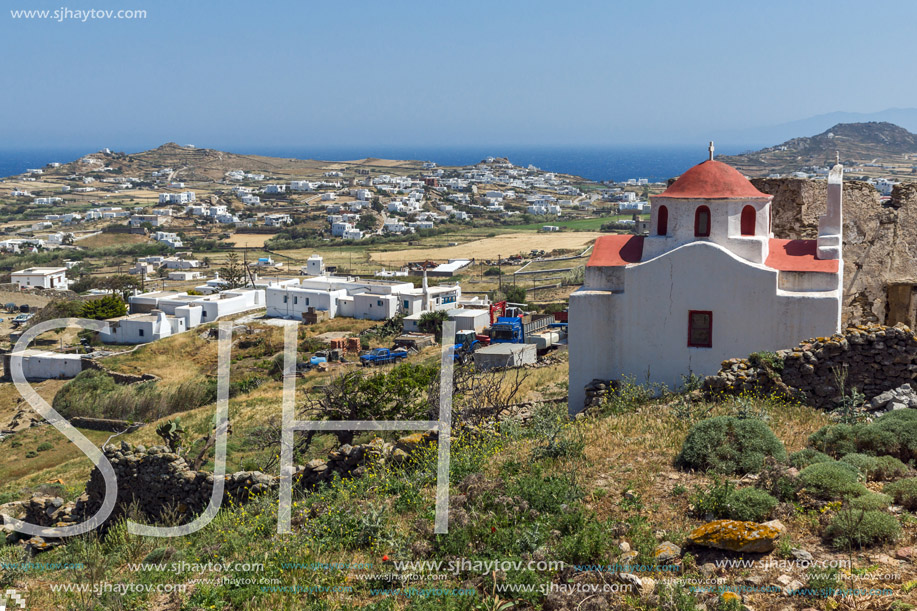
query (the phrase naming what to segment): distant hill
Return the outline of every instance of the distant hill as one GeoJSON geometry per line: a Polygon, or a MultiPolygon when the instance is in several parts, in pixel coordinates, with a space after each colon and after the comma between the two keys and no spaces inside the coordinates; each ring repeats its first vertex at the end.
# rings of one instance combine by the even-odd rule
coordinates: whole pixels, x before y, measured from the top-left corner
{"type": "Polygon", "coordinates": [[[866,122],[862,123],[839,123],[815,136],[793,138],[779,145],[768,147],[755,152],[732,156],[718,156],[717,159],[734,166],[745,174],[755,176],[773,173],[789,173],[809,167],[823,167],[834,162],[837,152],[845,165],[852,166],[865,164],[874,165],[887,164],[887,170],[898,169],[910,172],[913,158],[917,157],[917,135],[897,125],[886,122],[866,122]]]}
{"type": "MultiPolygon", "coordinates": [[[[151,171],[169,167],[173,169],[172,180],[205,181],[220,181],[228,171],[242,169],[248,172],[259,173],[280,179],[323,171],[340,170],[350,166],[360,166],[370,168],[412,168],[421,166],[421,161],[399,161],[368,158],[356,160],[338,161],[303,160],[231,153],[212,149],[183,146],[171,142],[151,150],[135,153],[92,153],[87,156],[115,169],[118,173],[127,176],[148,176],[151,171]]],[[[46,172],[51,175],[65,175],[86,170],[86,166],[76,161],[46,172]]]]}
{"type": "Polygon", "coordinates": [[[814,134],[822,132],[839,123],[889,122],[917,133],[917,108],[889,108],[878,112],[859,112],[837,111],[818,115],[774,125],[754,125],[742,128],[717,130],[712,132],[708,130],[698,135],[698,139],[712,139],[723,143],[744,144],[748,147],[757,147],[787,140],[803,134],[814,134]]]}

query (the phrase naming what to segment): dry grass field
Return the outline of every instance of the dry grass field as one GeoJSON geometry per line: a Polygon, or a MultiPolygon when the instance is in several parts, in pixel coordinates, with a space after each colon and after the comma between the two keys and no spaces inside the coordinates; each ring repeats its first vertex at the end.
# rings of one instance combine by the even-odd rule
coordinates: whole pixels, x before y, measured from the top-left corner
{"type": "Polygon", "coordinates": [[[407,262],[427,259],[436,260],[445,260],[459,258],[496,259],[498,255],[507,256],[520,253],[527,253],[534,249],[544,250],[585,248],[598,237],[605,234],[598,232],[571,232],[569,233],[543,234],[531,233],[510,233],[494,237],[475,240],[454,246],[434,248],[420,248],[371,253],[372,260],[387,265],[395,265],[407,262]]]}
{"type": "Polygon", "coordinates": [[[76,243],[83,248],[98,248],[138,244],[149,242],[149,238],[145,235],[121,233],[99,233],[99,234],[80,240],[76,243]]]}
{"type": "Polygon", "coordinates": [[[225,241],[237,247],[246,247],[263,248],[266,241],[274,237],[274,234],[253,234],[235,233],[226,240],[225,241]]]}

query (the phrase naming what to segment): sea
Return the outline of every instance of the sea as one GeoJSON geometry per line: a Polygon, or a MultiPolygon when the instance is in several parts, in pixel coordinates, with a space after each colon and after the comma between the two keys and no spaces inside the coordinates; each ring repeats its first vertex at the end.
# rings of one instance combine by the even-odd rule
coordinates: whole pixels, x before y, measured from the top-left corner
{"type": "MultiPolygon", "coordinates": [[[[341,161],[372,157],[388,159],[406,159],[432,161],[444,166],[472,165],[488,157],[504,157],[517,166],[533,166],[544,171],[576,175],[599,182],[645,178],[652,182],[664,181],[680,174],[690,167],[705,160],[708,154],[705,142],[693,147],[611,146],[606,147],[512,146],[416,147],[405,146],[323,147],[296,146],[272,147],[207,146],[211,148],[242,154],[250,154],[289,158],[341,161]]],[[[51,162],[67,163],[97,150],[98,147],[72,148],[0,149],[0,177],[18,174],[30,168],[40,168],[51,162]]],[[[717,146],[716,154],[737,154],[752,149],[747,146],[717,146]]],[[[135,152],[144,149],[121,149],[111,146],[112,150],[135,152]]]]}

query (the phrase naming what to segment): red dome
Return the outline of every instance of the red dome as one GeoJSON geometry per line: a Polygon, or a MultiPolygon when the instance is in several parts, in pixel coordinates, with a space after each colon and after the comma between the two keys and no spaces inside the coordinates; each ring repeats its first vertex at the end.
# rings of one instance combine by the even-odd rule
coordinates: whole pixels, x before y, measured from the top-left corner
{"type": "Polygon", "coordinates": [[[713,160],[708,160],[697,165],[688,170],[661,194],[654,197],[661,198],[736,199],[757,198],[767,198],[772,197],[757,190],[752,183],[734,168],[724,163],[713,160]]]}

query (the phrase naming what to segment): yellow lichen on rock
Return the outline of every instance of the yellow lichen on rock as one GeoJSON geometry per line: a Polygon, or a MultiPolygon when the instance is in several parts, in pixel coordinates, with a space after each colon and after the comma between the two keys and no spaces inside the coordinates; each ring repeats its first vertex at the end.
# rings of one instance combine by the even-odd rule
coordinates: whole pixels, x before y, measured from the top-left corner
{"type": "Polygon", "coordinates": [[[717,520],[706,524],[696,529],[689,534],[687,539],[691,544],[737,552],[764,553],[770,552],[775,548],[775,544],[780,535],[780,531],[774,527],[754,522],[730,520],[717,520]]]}

